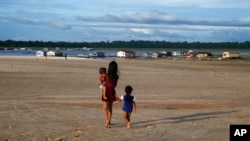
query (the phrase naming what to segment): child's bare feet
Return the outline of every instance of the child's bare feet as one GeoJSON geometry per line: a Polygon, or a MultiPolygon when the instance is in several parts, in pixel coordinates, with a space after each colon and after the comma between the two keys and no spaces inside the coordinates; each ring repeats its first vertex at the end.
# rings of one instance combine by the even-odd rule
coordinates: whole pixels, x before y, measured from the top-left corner
{"type": "Polygon", "coordinates": [[[131,128],[129,121],[127,124],[127,128],[131,128]]]}

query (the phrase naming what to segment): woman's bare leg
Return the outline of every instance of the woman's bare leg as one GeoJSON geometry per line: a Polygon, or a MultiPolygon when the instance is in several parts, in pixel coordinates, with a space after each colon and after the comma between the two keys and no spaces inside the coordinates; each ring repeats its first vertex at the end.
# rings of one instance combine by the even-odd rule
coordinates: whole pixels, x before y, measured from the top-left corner
{"type": "Polygon", "coordinates": [[[112,106],[113,104],[114,103],[110,102],[108,104],[108,116],[109,126],[111,124],[112,112],[112,106]]]}
{"type": "Polygon", "coordinates": [[[109,120],[109,113],[108,106],[108,102],[104,101],[103,103],[103,107],[105,120],[105,126],[108,126],[109,120]]]}
{"type": "Polygon", "coordinates": [[[113,102],[109,102],[108,107],[108,117],[110,123],[111,121],[113,110],[113,102]]]}

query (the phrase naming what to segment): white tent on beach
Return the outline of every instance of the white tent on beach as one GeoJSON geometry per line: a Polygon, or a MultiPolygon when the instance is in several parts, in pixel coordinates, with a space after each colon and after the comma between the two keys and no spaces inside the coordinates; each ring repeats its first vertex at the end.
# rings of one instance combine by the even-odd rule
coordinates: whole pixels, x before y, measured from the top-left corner
{"type": "Polygon", "coordinates": [[[133,51],[126,50],[122,50],[117,52],[117,57],[121,57],[132,58],[136,57],[136,53],[133,51]]]}
{"type": "Polygon", "coordinates": [[[41,57],[44,56],[44,52],[42,51],[36,51],[36,55],[37,57],[41,57]]]}
{"type": "Polygon", "coordinates": [[[55,56],[55,52],[53,51],[48,51],[47,54],[47,56],[55,56]]]}

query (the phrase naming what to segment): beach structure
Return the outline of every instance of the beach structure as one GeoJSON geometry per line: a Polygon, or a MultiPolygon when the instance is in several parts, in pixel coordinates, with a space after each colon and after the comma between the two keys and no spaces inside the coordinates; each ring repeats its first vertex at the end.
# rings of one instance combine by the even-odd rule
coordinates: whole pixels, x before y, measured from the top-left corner
{"type": "Polygon", "coordinates": [[[199,60],[206,60],[210,59],[211,61],[212,57],[212,53],[208,52],[198,52],[196,56],[194,57],[197,58],[199,60]]]}
{"type": "Polygon", "coordinates": [[[223,52],[222,54],[222,58],[225,59],[236,59],[240,57],[240,53],[238,52],[223,52]]]}
{"type": "Polygon", "coordinates": [[[154,52],[152,55],[153,58],[165,58],[169,56],[172,56],[172,52],[164,51],[160,51],[162,52],[154,52]]]}
{"type": "Polygon", "coordinates": [[[117,57],[123,57],[128,58],[132,58],[136,57],[136,53],[133,51],[126,50],[122,50],[117,52],[117,57]]]}
{"type": "Polygon", "coordinates": [[[187,57],[195,57],[196,56],[198,51],[194,50],[188,50],[186,56],[187,57]]]}
{"type": "Polygon", "coordinates": [[[198,53],[196,52],[188,52],[186,56],[191,58],[196,56],[198,53]]]}
{"type": "Polygon", "coordinates": [[[55,52],[53,51],[49,51],[45,54],[48,56],[55,56],[55,52]]]}
{"type": "Polygon", "coordinates": [[[172,54],[172,56],[183,56],[187,55],[187,52],[185,51],[173,51],[172,54]]]}
{"type": "Polygon", "coordinates": [[[44,56],[44,52],[39,50],[40,51],[36,51],[36,55],[37,57],[41,57],[44,56]]]}
{"type": "Polygon", "coordinates": [[[64,56],[63,52],[59,51],[56,51],[55,54],[56,57],[60,57],[64,56]]]}
{"type": "Polygon", "coordinates": [[[192,58],[193,57],[200,58],[204,57],[202,58],[207,57],[212,57],[212,53],[210,52],[201,52],[197,51],[193,52],[194,51],[188,51],[186,55],[188,57],[192,58]],[[199,55],[199,56],[196,55],[200,54],[199,55]]]}
{"type": "Polygon", "coordinates": [[[152,53],[146,52],[141,55],[144,57],[152,57],[152,53]]]}

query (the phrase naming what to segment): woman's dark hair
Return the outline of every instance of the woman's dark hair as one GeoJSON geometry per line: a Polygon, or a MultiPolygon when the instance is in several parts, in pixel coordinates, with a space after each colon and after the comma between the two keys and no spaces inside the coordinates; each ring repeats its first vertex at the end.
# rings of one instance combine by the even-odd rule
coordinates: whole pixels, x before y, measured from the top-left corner
{"type": "Polygon", "coordinates": [[[126,96],[126,100],[129,100],[132,96],[131,95],[133,88],[130,86],[126,86],[125,88],[126,96]]]}
{"type": "Polygon", "coordinates": [[[109,80],[114,83],[119,79],[119,73],[118,75],[119,71],[118,69],[118,65],[115,61],[111,61],[109,64],[108,71],[109,80]]]}

